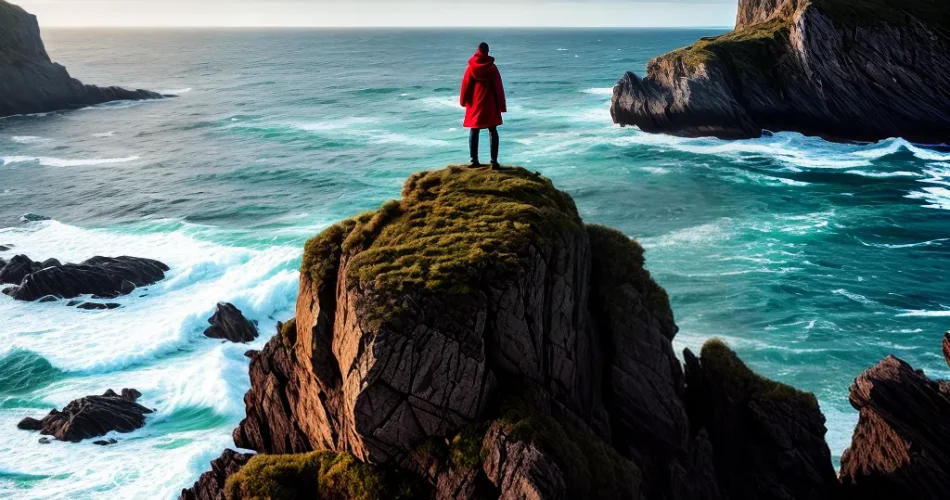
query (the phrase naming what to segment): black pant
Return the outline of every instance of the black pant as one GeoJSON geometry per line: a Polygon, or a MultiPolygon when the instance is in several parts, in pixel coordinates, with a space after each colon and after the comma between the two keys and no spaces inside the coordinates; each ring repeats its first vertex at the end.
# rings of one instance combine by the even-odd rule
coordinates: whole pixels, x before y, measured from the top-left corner
{"type": "MultiPolygon", "coordinates": [[[[472,163],[478,163],[480,130],[480,129],[474,128],[470,130],[470,141],[469,139],[470,153],[472,163]]],[[[496,127],[488,127],[490,139],[491,161],[497,163],[499,148],[499,137],[496,127]]]]}

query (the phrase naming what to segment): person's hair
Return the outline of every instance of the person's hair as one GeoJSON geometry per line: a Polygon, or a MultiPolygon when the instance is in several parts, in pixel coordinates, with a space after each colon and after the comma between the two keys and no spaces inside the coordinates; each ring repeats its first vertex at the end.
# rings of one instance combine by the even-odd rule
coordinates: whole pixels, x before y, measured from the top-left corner
{"type": "Polygon", "coordinates": [[[483,42],[479,44],[478,49],[481,52],[485,54],[489,54],[489,46],[487,43],[483,42]]]}

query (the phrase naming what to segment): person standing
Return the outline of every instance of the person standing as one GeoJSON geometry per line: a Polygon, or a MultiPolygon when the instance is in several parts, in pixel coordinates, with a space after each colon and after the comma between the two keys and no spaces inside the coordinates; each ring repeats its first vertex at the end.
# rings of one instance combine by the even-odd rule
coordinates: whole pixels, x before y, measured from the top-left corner
{"type": "Polygon", "coordinates": [[[490,138],[491,168],[498,169],[499,138],[497,127],[503,124],[502,113],[507,112],[505,94],[500,73],[495,64],[495,59],[489,55],[489,45],[483,42],[479,46],[477,51],[470,59],[462,81],[460,97],[460,105],[466,109],[463,127],[471,129],[469,141],[472,168],[480,167],[479,156],[479,139],[481,129],[488,129],[490,138]]]}

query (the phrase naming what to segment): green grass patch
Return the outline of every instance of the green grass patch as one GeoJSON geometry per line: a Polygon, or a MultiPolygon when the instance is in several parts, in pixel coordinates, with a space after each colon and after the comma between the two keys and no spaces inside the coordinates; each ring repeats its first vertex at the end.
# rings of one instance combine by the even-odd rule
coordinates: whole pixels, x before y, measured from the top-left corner
{"type": "Polygon", "coordinates": [[[409,291],[445,296],[470,294],[488,284],[512,278],[523,268],[528,249],[551,243],[566,231],[579,229],[582,225],[571,197],[555,188],[549,179],[518,167],[504,167],[499,170],[456,167],[414,174],[406,181],[401,200],[388,202],[380,208],[334,226],[307,242],[302,268],[320,287],[335,286],[341,256],[346,255],[350,260],[346,278],[348,288],[358,286],[373,291],[378,298],[366,313],[370,317],[393,317],[405,308],[399,301],[409,291]]]}
{"type": "Polygon", "coordinates": [[[452,464],[457,467],[464,468],[474,467],[479,465],[483,461],[487,454],[487,450],[482,447],[483,439],[488,428],[488,424],[473,424],[466,427],[452,439],[449,448],[449,458],[452,464]]]}
{"type": "Polygon", "coordinates": [[[681,62],[689,68],[695,69],[714,60],[733,65],[737,69],[754,76],[770,71],[786,51],[791,25],[789,19],[774,19],[767,22],[756,24],[719,36],[701,40],[687,47],[676,50],[664,56],[681,62]]]}
{"type": "Polygon", "coordinates": [[[428,498],[429,492],[427,487],[404,471],[396,471],[362,463],[349,454],[323,451],[303,454],[287,455],[256,455],[240,471],[228,478],[225,488],[226,497],[230,500],[382,500],[407,500],[428,498]]]}
{"type": "Polygon", "coordinates": [[[801,391],[791,386],[762,377],[751,370],[745,364],[723,341],[716,337],[707,341],[703,346],[701,352],[701,362],[703,370],[722,383],[726,391],[735,399],[762,400],[787,403],[819,410],[818,401],[812,393],[801,391]]]}

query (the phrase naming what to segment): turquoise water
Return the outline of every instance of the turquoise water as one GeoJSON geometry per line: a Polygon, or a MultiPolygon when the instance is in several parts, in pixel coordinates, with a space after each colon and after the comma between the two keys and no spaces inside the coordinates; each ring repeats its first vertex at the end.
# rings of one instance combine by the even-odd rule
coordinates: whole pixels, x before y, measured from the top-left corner
{"type": "Polygon", "coordinates": [[[849,442],[856,415],[847,402],[847,385],[861,371],[892,352],[935,376],[949,376],[938,345],[950,321],[950,291],[946,287],[950,249],[950,150],[894,139],[866,145],[842,145],[786,133],[749,141],[692,140],[650,135],[611,126],[608,110],[610,88],[626,69],[642,72],[649,58],[718,30],[480,31],[45,31],[50,55],[88,83],[115,84],[178,93],[180,98],[163,102],[110,104],[76,111],[0,120],[0,242],[32,257],[78,260],[97,254],[159,258],[173,267],[167,280],[121,300],[123,309],[87,312],[57,304],[21,304],[0,296],[0,498],[172,498],[199,475],[230,441],[230,432],[244,415],[242,396],[248,388],[246,346],[218,343],[200,335],[217,301],[229,300],[259,322],[265,335],[250,347],[260,348],[278,321],[292,316],[302,242],[328,224],[396,197],[408,173],[467,161],[467,144],[455,93],[465,62],[482,39],[491,42],[509,93],[509,111],[502,129],[502,161],[541,171],[574,197],[585,220],[615,226],[647,246],[648,265],[671,294],[680,329],[676,347],[698,348],[708,336],[722,336],[760,373],[816,393],[828,420],[830,446],[836,459],[849,442]],[[36,435],[14,429],[17,420],[109,388],[139,388],[143,403],[156,410],[146,426],[109,447],[67,443],[38,444],[36,435]],[[21,223],[24,213],[42,214],[53,220],[21,223]]]}

